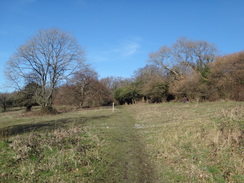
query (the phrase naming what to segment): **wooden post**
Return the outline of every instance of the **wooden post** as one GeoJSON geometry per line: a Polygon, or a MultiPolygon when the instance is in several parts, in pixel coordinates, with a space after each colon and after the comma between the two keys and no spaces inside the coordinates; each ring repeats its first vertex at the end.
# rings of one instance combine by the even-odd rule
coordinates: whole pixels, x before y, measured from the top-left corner
{"type": "Polygon", "coordinates": [[[114,112],[114,101],[112,104],[112,112],[114,112]]]}

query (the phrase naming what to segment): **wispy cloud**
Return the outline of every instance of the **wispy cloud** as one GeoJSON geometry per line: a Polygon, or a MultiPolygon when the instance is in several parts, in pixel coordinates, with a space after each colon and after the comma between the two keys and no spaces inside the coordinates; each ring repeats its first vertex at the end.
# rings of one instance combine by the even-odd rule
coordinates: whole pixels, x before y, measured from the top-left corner
{"type": "Polygon", "coordinates": [[[137,53],[137,52],[140,48],[141,47],[139,39],[134,39],[130,40],[125,40],[121,42],[118,46],[118,47],[113,50],[112,51],[119,54],[121,56],[125,57],[129,57],[137,53]]]}
{"type": "Polygon", "coordinates": [[[135,54],[136,54],[136,53],[140,47],[140,44],[138,42],[130,41],[126,43],[125,43],[119,47],[113,50],[113,52],[117,53],[121,56],[125,57],[129,57],[135,54]]]}
{"type": "Polygon", "coordinates": [[[139,51],[141,47],[141,41],[142,39],[137,38],[134,38],[130,39],[126,39],[118,41],[118,43],[110,45],[109,47],[97,50],[90,54],[90,60],[96,62],[96,63],[109,62],[113,62],[116,60],[126,59],[131,57],[137,54],[139,51]]]}

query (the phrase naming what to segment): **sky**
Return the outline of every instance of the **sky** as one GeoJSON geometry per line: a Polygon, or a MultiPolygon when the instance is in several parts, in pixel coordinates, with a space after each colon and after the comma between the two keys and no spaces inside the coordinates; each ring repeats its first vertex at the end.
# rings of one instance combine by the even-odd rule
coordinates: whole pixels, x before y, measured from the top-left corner
{"type": "Polygon", "coordinates": [[[221,55],[242,51],[244,50],[244,0],[0,0],[0,91],[6,90],[5,86],[6,80],[4,74],[4,66],[7,61],[16,51],[18,47],[25,43],[27,39],[35,35],[40,29],[57,28],[65,32],[71,33],[75,37],[86,52],[87,61],[98,73],[100,78],[111,76],[127,77],[131,77],[136,70],[143,67],[148,63],[149,53],[156,51],[163,45],[171,46],[178,38],[183,36],[193,40],[203,40],[215,44],[219,50],[221,55]]]}

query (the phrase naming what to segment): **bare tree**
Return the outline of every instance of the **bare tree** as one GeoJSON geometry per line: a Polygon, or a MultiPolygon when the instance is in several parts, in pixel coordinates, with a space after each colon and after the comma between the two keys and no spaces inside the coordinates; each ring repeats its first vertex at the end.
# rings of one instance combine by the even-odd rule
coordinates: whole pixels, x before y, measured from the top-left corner
{"type": "Polygon", "coordinates": [[[139,83],[144,83],[149,81],[147,80],[155,79],[164,81],[164,76],[161,68],[158,67],[154,65],[146,65],[145,67],[141,68],[140,68],[134,72],[134,77],[136,82],[139,83]]]}
{"type": "Polygon", "coordinates": [[[109,104],[111,104],[112,98],[111,94],[109,90],[104,83],[98,80],[98,76],[96,71],[91,68],[87,68],[81,71],[75,73],[71,79],[67,84],[57,88],[57,89],[54,96],[54,103],[56,104],[67,105],[74,105],[80,108],[85,107],[91,107],[109,104]]]}
{"type": "Polygon", "coordinates": [[[149,61],[154,64],[158,66],[164,70],[164,71],[168,72],[173,73],[177,80],[179,73],[173,67],[174,63],[175,65],[174,58],[172,51],[173,51],[172,48],[166,46],[162,46],[157,52],[150,53],[149,57],[150,57],[149,61]]]}
{"type": "Polygon", "coordinates": [[[116,89],[121,87],[128,86],[133,82],[133,79],[131,78],[115,77],[111,76],[109,77],[103,78],[100,80],[101,82],[102,83],[113,93],[116,89]]]}
{"type": "Polygon", "coordinates": [[[216,56],[217,48],[212,44],[205,41],[195,41],[189,40],[183,37],[178,39],[177,39],[176,43],[172,46],[173,52],[173,57],[175,61],[189,69],[188,72],[192,72],[195,74],[199,73],[201,76],[206,78],[206,76],[204,72],[206,72],[208,62],[213,62],[216,56]]]}
{"type": "Polygon", "coordinates": [[[90,86],[93,81],[98,79],[98,77],[97,73],[93,69],[87,68],[85,70],[78,72],[76,72],[70,82],[71,82],[74,87],[73,89],[74,95],[76,99],[76,102],[80,103],[77,105],[80,107],[82,107],[83,106],[85,99],[88,95],[88,91],[90,90],[90,86]]]}
{"type": "Polygon", "coordinates": [[[34,36],[27,41],[26,43],[19,47],[15,54],[11,57],[7,63],[6,69],[6,73],[9,79],[11,80],[19,87],[23,86],[26,81],[33,81],[41,86],[40,98],[37,102],[44,108],[48,108],[52,106],[52,101],[53,93],[54,89],[60,81],[66,79],[76,71],[81,69],[84,65],[84,51],[73,37],[69,34],[57,29],[53,28],[54,29],[41,30],[34,36]]]}
{"type": "Polygon", "coordinates": [[[180,74],[182,74],[182,72],[195,73],[193,74],[200,73],[203,77],[207,77],[203,73],[206,72],[207,64],[215,59],[216,52],[217,50],[215,46],[205,41],[195,41],[189,40],[183,37],[176,40],[176,43],[174,44],[170,47],[165,46],[161,47],[158,51],[154,52],[149,55],[150,58],[149,61],[156,65],[160,67],[167,72],[168,72],[174,75],[176,79],[179,79],[180,74]]]}

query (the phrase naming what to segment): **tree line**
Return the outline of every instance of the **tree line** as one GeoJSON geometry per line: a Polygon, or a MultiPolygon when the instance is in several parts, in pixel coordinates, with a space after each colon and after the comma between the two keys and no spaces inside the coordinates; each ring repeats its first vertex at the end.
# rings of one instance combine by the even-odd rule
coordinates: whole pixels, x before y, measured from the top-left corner
{"type": "Polygon", "coordinates": [[[156,103],[175,100],[176,101],[182,100],[184,97],[198,101],[204,100],[213,101],[223,99],[227,99],[240,101],[244,101],[244,51],[237,53],[221,56],[217,56],[217,48],[212,44],[205,41],[200,41],[190,40],[184,37],[177,39],[173,45],[169,46],[163,46],[158,50],[149,54],[148,63],[145,67],[137,69],[131,78],[110,77],[99,79],[98,74],[86,61],[84,49],[80,46],[75,38],[70,34],[57,29],[49,29],[45,30],[41,30],[19,47],[6,64],[5,73],[11,86],[15,86],[16,91],[11,93],[0,93],[0,104],[3,111],[12,106],[21,106],[26,107],[26,111],[30,111],[33,105],[40,105],[43,111],[49,112],[54,110],[52,105],[72,105],[80,108],[85,107],[91,107],[105,105],[111,105],[112,101],[118,104],[132,104],[138,102],[156,103]]]}

